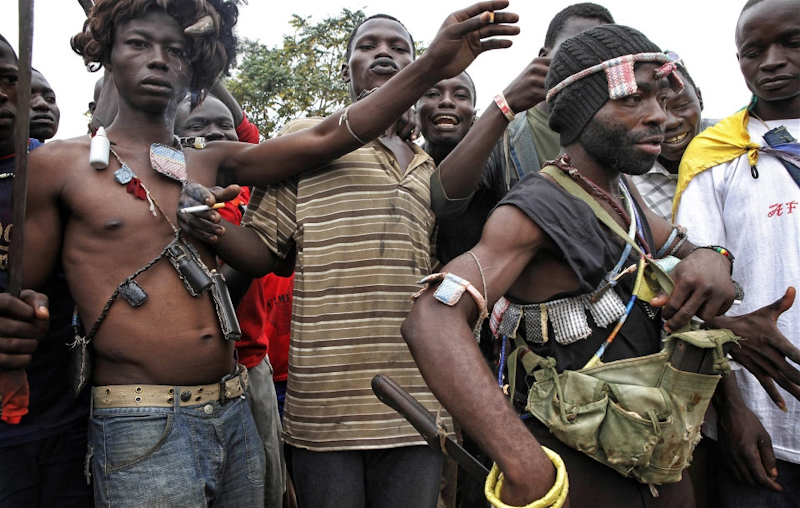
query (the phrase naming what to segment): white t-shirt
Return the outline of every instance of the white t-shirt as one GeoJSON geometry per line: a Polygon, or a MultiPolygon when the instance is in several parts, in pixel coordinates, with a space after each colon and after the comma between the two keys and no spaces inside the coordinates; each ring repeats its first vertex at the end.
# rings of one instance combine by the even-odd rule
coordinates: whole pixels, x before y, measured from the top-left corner
{"type": "MultiPolygon", "coordinates": [[[[800,289],[800,190],[778,158],[759,152],[757,167],[759,176],[754,178],[746,155],[703,172],[691,181],[682,196],[675,222],[687,226],[689,240],[696,245],[720,245],[729,249],[735,257],[733,279],[741,284],[746,294],[742,304],[731,308],[727,314],[732,316],[745,314],[778,300],[789,285],[800,289]]],[[[736,375],[742,395],[749,408],[759,417],[771,437],[777,458],[794,463],[800,463],[800,403],[792,395],[778,387],[787,404],[788,414],[776,407],[755,377],[743,368],[736,375]]],[[[770,129],[782,125],[796,138],[800,140],[800,119],[768,121],[769,129],[751,116],[748,123],[748,131],[752,141],[766,146],[762,136],[770,129]]],[[[800,300],[777,320],[779,329],[794,345],[800,347],[800,300]]],[[[709,436],[716,439],[716,429],[712,428],[709,436]]]]}

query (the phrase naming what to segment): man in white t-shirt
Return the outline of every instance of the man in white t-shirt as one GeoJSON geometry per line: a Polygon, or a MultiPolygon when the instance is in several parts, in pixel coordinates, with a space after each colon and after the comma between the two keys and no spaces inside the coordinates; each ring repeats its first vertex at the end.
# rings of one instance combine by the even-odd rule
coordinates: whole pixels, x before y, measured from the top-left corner
{"type": "Polygon", "coordinates": [[[791,307],[795,291],[786,287],[800,284],[800,170],[797,155],[787,154],[794,138],[800,138],[800,16],[800,0],[749,0],[741,13],[736,30],[737,55],[746,83],[755,96],[751,105],[698,136],[688,149],[681,164],[675,205],[677,222],[688,227],[690,241],[698,245],[726,245],[736,256],[732,277],[742,285],[746,298],[728,312],[729,316],[746,314],[774,301],[772,308],[762,312],[760,317],[776,321],[780,332],[767,339],[743,341],[731,354],[747,368],[735,372],[736,383],[726,385],[715,406],[719,414],[718,426],[709,428],[709,436],[717,440],[716,459],[734,471],[719,467],[715,470],[717,493],[711,492],[710,497],[718,497],[723,507],[795,507],[800,499],[800,431],[795,424],[800,418],[798,371],[783,355],[797,362],[796,349],[800,344],[800,306],[791,307]],[[765,344],[764,340],[776,345],[755,350],[752,343],[765,344]]]}

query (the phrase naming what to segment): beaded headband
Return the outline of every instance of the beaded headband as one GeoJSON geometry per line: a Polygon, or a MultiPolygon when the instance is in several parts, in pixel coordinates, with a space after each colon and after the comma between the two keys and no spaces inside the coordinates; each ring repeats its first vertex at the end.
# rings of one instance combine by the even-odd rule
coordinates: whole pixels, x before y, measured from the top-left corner
{"type": "Polygon", "coordinates": [[[554,96],[567,87],[584,78],[601,71],[605,71],[608,84],[609,99],[619,99],[635,93],[638,89],[635,77],[634,64],[638,62],[663,62],[662,66],[657,69],[654,74],[654,79],[660,79],[668,76],[673,87],[678,90],[683,90],[684,84],[680,77],[674,72],[677,68],[677,64],[680,60],[677,54],[673,52],[667,54],[651,52],[645,53],[631,54],[613,58],[578,72],[568,77],[550,89],[546,96],[546,100],[549,104],[554,96]]]}

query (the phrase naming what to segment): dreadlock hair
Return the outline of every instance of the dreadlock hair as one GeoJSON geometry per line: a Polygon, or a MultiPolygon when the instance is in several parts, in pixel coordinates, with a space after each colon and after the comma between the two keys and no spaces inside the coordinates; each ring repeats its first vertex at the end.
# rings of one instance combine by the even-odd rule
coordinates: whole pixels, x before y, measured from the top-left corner
{"type": "Polygon", "coordinates": [[[544,48],[552,48],[556,39],[568,21],[575,18],[586,19],[596,19],[611,24],[615,22],[610,12],[604,7],[600,5],[588,2],[572,4],[556,14],[549,24],[544,43],[544,48]]]}
{"type": "Polygon", "coordinates": [[[359,23],[351,32],[347,42],[345,61],[349,61],[352,51],[352,46],[356,33],[362,25],[368,21],[375,19],[387,19],[396,22],[401,25],[406,32],[411,43],[411,51],[412,59],[415,59],[416,55],[416,49],[413,37],[403,23],[393,16],[385,14],[377,14],[366,18],[359,23]]]}
{"type": "Polygon", "coordinates": [[[10,50],[13,56],[15,61],[19,59],[13,47],[7,39],[1,34],[0,35],[0,43],[4,43],[10,50]]]}
{"type": "Polygon", "coordinates": [[[78,54],[82,56],[87,69],[93,72],[98,70],[109,61],[114,41],[116,27],[123,22],[143,16],[151,9],[161,10],[173,18],[184,29],[193,25],[202,18],[208,15],[213,19],[215,27],[210,33],[199,36],[186,36],[188,48],[186,57],[192,65],[191,92],[201,97],[204,90],[209,88],[221,73],[227,74],[236,54],[236,38],[232,32],[238,17],[238,8],[235,1],[227,0],[98,0],[94,5],[82,31],[70,39],[71,47],[78,54]]]}

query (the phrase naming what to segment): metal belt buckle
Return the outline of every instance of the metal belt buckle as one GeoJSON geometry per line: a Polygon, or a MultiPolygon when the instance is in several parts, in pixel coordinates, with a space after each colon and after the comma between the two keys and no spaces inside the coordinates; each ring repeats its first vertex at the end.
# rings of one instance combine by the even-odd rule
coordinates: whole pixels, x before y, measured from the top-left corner
{"type": "Polygon", "coordinates": [[[237,374],[229,374],[223,377],[219,383],[220,387],[219,401],[221,405],[224,405],[228,399],[227,395],[226,386],[226,382],[234,377],[239,375],[237,370],[237,374]]]}

